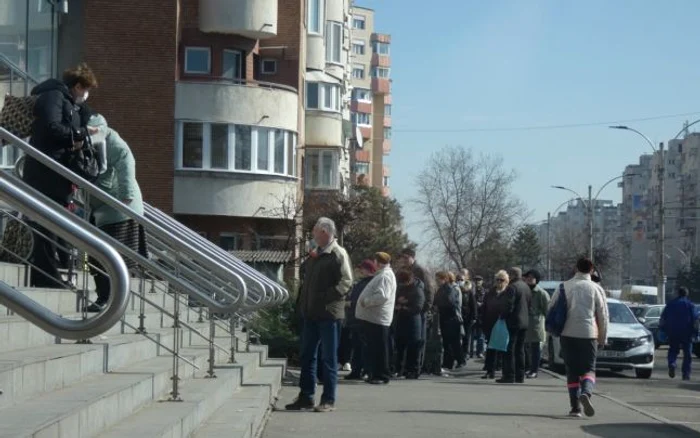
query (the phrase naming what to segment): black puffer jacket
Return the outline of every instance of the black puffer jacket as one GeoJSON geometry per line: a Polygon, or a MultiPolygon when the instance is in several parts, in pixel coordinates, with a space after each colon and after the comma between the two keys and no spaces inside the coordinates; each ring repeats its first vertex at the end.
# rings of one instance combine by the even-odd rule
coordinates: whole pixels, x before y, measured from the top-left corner
{"type": "Polygon", "coordinates": [[[528,328],[529,322],[529,311],[532,299],[532,293],[528,285],[521,279],[512,281],[504,293],[506,297],[506,307],[503,311],[501,317],[505,320],[507,325],[510,330],[523,330],[528,328]]]}
{"type": "MultiPolygon", "coordinates": [[[[87,136],[87,128],[81,125],[80,109],[76,104],[67,86],[62,82],[55,79],[50,79],[38,85],[32,91],[32,95],[38,96],[34,109],[35,119],[32,128],[32,136],[30,142],[33,146],[56,161],[61,162],[70,151],[74,141],[83,141],[87,136]]],[[[27,157],[24,168],[23,179],[30,185],[59,203],[65,204],[69,201],[72,190],[71,183],[67,180],[30,157],[27,157]]]]}

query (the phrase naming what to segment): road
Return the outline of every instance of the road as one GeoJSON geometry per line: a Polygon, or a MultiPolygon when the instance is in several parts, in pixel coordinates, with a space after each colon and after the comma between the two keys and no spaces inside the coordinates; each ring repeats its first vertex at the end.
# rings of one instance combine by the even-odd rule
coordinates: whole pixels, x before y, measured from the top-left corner
{"type": "Polygon", "coordinates": [[[700,359],[694,357],[693,365],[694,373],[690,382],[683,382],[680,378],[680,369],[676,378],[672,380],[668,377],[667,360],[667,348],[663,347],[656,351],[656,357],[654,373],[649,380],[636,379],[633,372],[616,373],[601,371],[597,372],[597,391],[625,402],[635,407],[662,417],[676,423],[683,424],[700,432],[700,359]]]}

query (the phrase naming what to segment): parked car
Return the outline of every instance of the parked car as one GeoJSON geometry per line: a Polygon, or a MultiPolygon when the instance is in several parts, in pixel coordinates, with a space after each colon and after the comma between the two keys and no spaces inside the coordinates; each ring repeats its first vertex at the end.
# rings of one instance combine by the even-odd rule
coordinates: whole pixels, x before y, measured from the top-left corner
{"type": "Polygon", "coordinates": [[[661,345],[665,345],[665,342],[662,342],[659,336],[659,321],[665,305],[643,305],[635,304],[629,306],[638,321],[651,331],[654,337],[655,347],[658,349],[661,345]]]}
{"type": "MultiPolygon", "coordinates": [[[[651,331],[641,324],[627,305],[617,299],[608,299],[609,323],[607,344],[598,350],[596,364],[596,369],[606,369],[615,372],[620,372],[624,370],[634,370],[636,377],[642,379],[647,379],[651,377],[654,365],[654,339],[651,331]]],[[[547,352],[549,368],[556,372],[564,372],[564,363],[561,353],[559,338],[549,335],[547,341],[547,352]]]]}

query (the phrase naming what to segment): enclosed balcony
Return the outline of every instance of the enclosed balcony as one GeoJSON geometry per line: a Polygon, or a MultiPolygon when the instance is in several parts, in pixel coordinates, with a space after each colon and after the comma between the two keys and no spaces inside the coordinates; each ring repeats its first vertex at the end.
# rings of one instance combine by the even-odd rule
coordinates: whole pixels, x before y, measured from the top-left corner
{"type": "Polygon", "coordinates": [[[199,0],[199,26],[201,31],[211,33],[235,34],[254,39],[265,39],[277,36],[278,10],[278,0],[199,0]]]}
{"type": "Polygon", "coordinates": [[[379,94],[389,94],[391,91],[391,86],[390,79],[386,78],[378,77],[372,77],[372,92],[379,94]]]}

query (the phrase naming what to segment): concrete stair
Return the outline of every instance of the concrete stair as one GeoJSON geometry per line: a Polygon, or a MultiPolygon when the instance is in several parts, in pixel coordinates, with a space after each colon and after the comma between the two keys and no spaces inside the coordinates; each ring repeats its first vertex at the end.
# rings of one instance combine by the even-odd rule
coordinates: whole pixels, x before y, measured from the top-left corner
{"type": "MultiPolygon", "coordinates": [[[[0,335],[0,437],[68,437],[72,438],[137,436],[142,437],[251,437],[260,432],[271,406],[279,391],[286,361],[267,358],[267,346],[251,346],[245,351],[245,333],[237,332],[239,350],[234,364],[228,364],[231,337],[217,328],[216,343],[225,350],[216,349],[216,378],[205,378],[209,354],[206,341],[183,328],[179,354],[198,366],[199,370],[179,360],[181,401],[168,401],[172,385],[173,355],[122,323],[118,323],[103,335],[86,344],[58,340],[5,309],[0,309],[0,335]]],[[[25,288],[23,267],[9,264],[0,264],[0,277],[52,311],[67,318],[78,318],[76,294],[66,290],[25,288]]],[[[146,304],[144,325],[148,334],[169,348],[173,348],[174,334],[171,318],[146,304]]],[[[199,322],[199,309],[180,305],[181,318],[204,335],[209,335],[209,321],[199,322]]],[[[147,297],[172,312],[175,303],[166,291],[167,284],[155,282],[155,294],[147,284],[147,297]]],[[[123,320],[135,327],[139,324],[139,301],[133,298],[123,320]]],[[[133,280],[131,289],[138,291],[138,280],[133,280]]]]}

